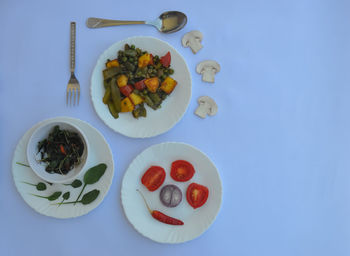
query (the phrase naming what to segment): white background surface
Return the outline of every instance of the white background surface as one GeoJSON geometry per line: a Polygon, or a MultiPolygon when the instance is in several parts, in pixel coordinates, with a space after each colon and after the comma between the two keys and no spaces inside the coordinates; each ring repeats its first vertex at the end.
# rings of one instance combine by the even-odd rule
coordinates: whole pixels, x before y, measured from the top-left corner
{"type": "Polygon", "coordinates": [[[346,256],[350,255],[350,133],[350,73],[349,0],[282,0],[184,1],[102,1],[38,1],[1,0],[0,5],[1,40],[0,47],[0,255],[35,255],[47,253],[53,256],[60,255],[237,255],[245,256],[266,255],[290,256],[329,255],[346,256]],[[95,113],[89,95],[90,77],[99,55],[114,42],[135,35],[154,36],[168,42],[185,57],[193,78],[193,91],[191,103],[183,119],[168,133],[150,139],[131,139],[115,133],[102,122],[95,113]],[[71,116],[87,121],[100,131],[111,145],[116,166],[114,179],[110,190],[102,204],[89,214],[75,219],[59,220],[39,215],[24,202],[14,186],[11,171],[11,161],[15,147],[26,130],[39,121],[56,116],[71,116]],[[126,169],[133,158],[147,147],[164,141],[178,141],[191,144],[206,153],[216,165],[222,178],[224,191],[223,205],[215,223],[198,239],[180,245],[165,245],[156,243],[138,234],[128,222],[122,210],[120,199],[121,180],[126,169]],[[152,19],[163,11],[176,9],[188,14],[188,23],[184,30],[170,35],[162,35],[155,28],[144,26],[109,28],[92,30],[85,27],[85,21],[89,16],[122,19],[152,19]],[[82,88],[80,107],[72,108],[65,107],[65,90],[69,77],[69,22],[77,21],[77,44],[76,73],[82,88]],[[206,59],[215,59],[222,67],[214,85],[202,83],[200,76],[195,73],[195,64],[206,59]],[[197,106],[196,99],[203,95],[209,95],[217,101],[220,110],[216,116],[203,120],[193,114],[197,106]],[[202,31],[204,48],[194,56],[189,49],[181,47],[181,36],[193,29],[202,31]]]}

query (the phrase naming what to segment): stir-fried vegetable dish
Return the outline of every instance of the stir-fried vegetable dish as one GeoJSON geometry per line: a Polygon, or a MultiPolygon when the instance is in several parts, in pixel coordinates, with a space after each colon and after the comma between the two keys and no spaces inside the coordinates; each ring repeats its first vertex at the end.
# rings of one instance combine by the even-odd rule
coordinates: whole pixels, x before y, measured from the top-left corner
{"type": "Polygon", "coordinates": [[[114,118],[118,118],[120,113],[127,112],[131,112],[134,118],[146,117],[147,113],[145,104],[155,110],[159,109],[162,103],[172,92],[178,83],[170,76],[175,72],[171,67],[171,55],[169,51],[163,56],[154,55],[132,45],[125,44],[124,50],[118,51],[118,58],[111,60],[107,59],[106,68],[103,72],[105,93],[104,92],[103,103],[107,105],[110,112],[114,118]]]}

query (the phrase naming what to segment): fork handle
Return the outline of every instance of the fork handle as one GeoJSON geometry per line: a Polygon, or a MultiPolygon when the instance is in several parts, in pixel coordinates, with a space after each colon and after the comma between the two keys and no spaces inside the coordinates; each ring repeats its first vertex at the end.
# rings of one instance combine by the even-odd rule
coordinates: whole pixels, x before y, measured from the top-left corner
{"type": "Polygon", "coordinates": [[[112,26],[126,25],[137,24],[145,24],[145,21],[129,21],[113,20],[97,18],[91,18],[93,17],[89,18],[88,18],[86,22],[87,27],[92,28],[98,28],[112,26]]]}
{"type": "Polygon", "coordinates": [[[76,33],[76,24],[75,22],[71,22],[70,25],[70,69],[71,73],[73,73],[75,69],[75,51],[76,33]]]}

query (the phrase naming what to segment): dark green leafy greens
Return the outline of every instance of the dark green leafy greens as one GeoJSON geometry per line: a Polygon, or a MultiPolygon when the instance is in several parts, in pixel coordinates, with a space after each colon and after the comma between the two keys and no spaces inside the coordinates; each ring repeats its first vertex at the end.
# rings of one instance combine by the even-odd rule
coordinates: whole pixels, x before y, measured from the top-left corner
{"type": "Polygon", "coordinates": [[[34,194],[30,194],[32,195],[40,198],[44,198],[50,200],[48,201],[52,201],[56,200],[61,196],[62,192],[56,191],[58,192],[55,192],[49,196],[43,196],[34,194]]]}
{"type": "Polygon", "coordinates": [[[78,201],[64,202],[58,203],[58,205],[66,204],[70,204],[83,203],[81,204],[86,205],[92,203],[98,196],[100,192],[99,190],[95,189],[83,195],[82,199],[78,201]]]}
{"type": "Polygon", "coordinates": [[[77,188],[81,186],[82,185],[82,181],[81,181],[77,179],[75,180],[70,184],[63,184],[68,186],[69,186],[69,185],[73,187],[73,188],[77,188]]]}
{"type": "Polygon", "coordinates": [[[27,182],[23,182],[23,183],[33,186],[35,186],[38,191],[43,191],[47,189],[45,188],[47,188],[45,183],[41,182],[37,183],[39,184],[34,184],[27,182]]]}
{"type": "Polygon", "coordinates": [[[90,185],[95,183],[98,182],[101,177],[102,177],[106,170],[107,166],[106,164],[102,163],[103,164],[99,164],[93,167],[88,170],[87,171],[84,176],[84,183],[85,183],[79,195],[76,200],[76,202],[78,202],[82,193],[87,185],[90,185]]]}
{"type": "Polygon", "coordinates": [[[82,155],[84,150],[84,144],[78,133],[67,130],[61,130],[59,126],[55,126],[46,139],[43,140],[38,143],[38,153],[40,153],[41,157],[40,161],[46,163],[46,171],[50,173],[67,174],[76,165],[80,164],[82,155]]]}

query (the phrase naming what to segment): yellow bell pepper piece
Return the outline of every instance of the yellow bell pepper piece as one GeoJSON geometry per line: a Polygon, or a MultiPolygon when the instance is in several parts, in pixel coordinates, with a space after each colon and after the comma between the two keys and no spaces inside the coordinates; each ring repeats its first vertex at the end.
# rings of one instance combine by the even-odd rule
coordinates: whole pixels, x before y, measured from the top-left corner
{"type": "Polygon", "coordinates": [[[130,94],[129,97],[133,104],[136,105],[141,104],[143,102],[143,98],[135,93],[134,92],[130,94]]]}
{"type": "Polygon", "coordinates": [[[161,84],[160,89],[164,91],[165,93],[170,94],[174,89],[177,84],[177,81],[170,77],[166,77],[164,81],[161,84]]]}
{"type": "Polygon", "coordinates": [[[121,101],[121,112],[130,112],[134,110],[134,106],[130,99],[127,97],[125,98],[121,101]]]}
{"type": "Polygon", "coordinates": [[[120,75],[119,77],[118,75],[117,82],[118,87],[122,87],[127,85],[128,81],[128,77],[125,75],[120,75]]]}

